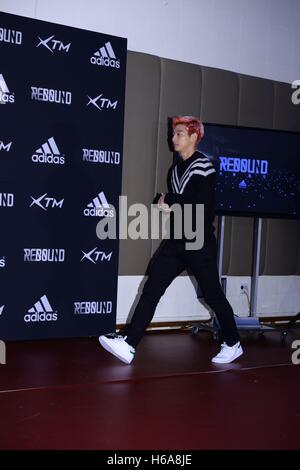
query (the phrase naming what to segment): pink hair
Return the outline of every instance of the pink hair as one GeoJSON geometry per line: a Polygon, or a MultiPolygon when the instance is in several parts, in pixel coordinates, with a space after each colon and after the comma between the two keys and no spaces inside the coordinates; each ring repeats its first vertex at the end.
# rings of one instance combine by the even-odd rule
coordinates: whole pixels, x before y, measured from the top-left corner
{"type": "Polygon", "coordinates": [[[194,133],[198,134],[197,135],[197,143],[196,141],[197,145],[203,137],[204,135],[204,127],[202,122],[199,118],[192,116],[177,116],[173,117],[172,122],[173,130],[178,124],[184,125],[187,129],[189,135],[191,135],[194,133]]]}

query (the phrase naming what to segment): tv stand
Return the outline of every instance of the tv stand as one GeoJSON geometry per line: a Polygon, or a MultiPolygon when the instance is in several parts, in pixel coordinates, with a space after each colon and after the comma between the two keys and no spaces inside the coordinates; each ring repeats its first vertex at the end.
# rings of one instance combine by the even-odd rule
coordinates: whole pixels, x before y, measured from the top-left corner
{"type": "MultiPolygon", "coordinates": [[[[257,333],[262,336],[266,333],[273,332],[280,333],[282,342],[285,342],[288,332],[300,318],[300,311],[285,327],[275,327],[262,324],[259,320],[259,315],[257,311],[257,298],[259,275],[260,249],[261,247],[261,236],[262,218],[255,218],[254,225],[254,242],[253,265],[253,270],[251,282],[250,316],[246,317],[240,317],[235,314],[235,320],[238,331],[246,331],[250,333],[257,333]]],[[[201,322],[191,325],[192,334],[195,335],[202,331],[207,331],[211,333],[214,340],[220,341],[220,325],[214,313],[212,314],[209,322],[201,322]]],[[[222,266],[224,243],[224,238],[225,216],[218,216],[218,235],[217,239],[218,245],[218,252],[217,256],[219,277],[224,291],[227,292],[224,284],[222,281],[222,266]]]]}

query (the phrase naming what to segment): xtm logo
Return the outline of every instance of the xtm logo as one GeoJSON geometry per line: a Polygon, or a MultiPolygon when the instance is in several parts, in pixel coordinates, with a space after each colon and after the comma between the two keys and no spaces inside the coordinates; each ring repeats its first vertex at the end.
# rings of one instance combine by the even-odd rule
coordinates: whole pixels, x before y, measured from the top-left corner
{"type": "Polygon", "coordinates": [[[1,150],[8,152],[9,152],[12,144],[12,142],[5,144],[4,143],[4,142],[0,140],[0,151],[3,151],[1,150]]]}
{"type": "Polygon", "coordinates": [[[111,108],[115,110],[117,106],[118,102],[118,100],[117,100],[113,102],[108,98],[102,98],[103,94],[101,94],[92,99],[90,96],[88,96],[89,100],[89,101],[87,104],[87,106],[91,105],[91,104],[101,111],[104,109],[109,109],[111,108]],[[99,105],[100,103],[100,107],[99,105]]]}
{"type": "Polygon", "coordinates": [[[291,99],[293,104],[298,105],[300,102],[300,80],[294,80],[291,85],[292,88],[296,90],[292,93],[291,99]]]}
{"type": "Polygon", "coordinates": [[[0,42],[5,42],[20,45],[22,42],[22,32],[13,30],[12,29],[0,28],[0,42]]]}
{"type": "Polygon", "coordinates": [[[40,41],[38,45],[35,47],[43,46],[49,50],[52,54],[55,51],[61,52],[62,51],[68,53],[71,45],[71,43],[64,45],[62,41],[56,40],[52,38],[56,37],[53,35],[48,38],[44,39],[41,39],[38,35],[38,38],[40,41]]]}
{"type": "Polygon", "coordinates": [[[28,323],[30,322],[45,321],[56,321],[57,319],[57,311],[54,311],[50,304],[50,303],[46,295],[43,295],[34,305],[33,307],[28,310],[28,315],[27,313],[24,317],[24,321],[28,323]]]}
{"type": "Polygon", "coordinates": [[[104,261],[110,261],[111,259],[112,253],[111,251],[108,255],[104,252],[98,250],[97,247],[88,252],[85,252],[82,250],[83,255],[80,261],[82,261],[85,259],[86,259],[95,264],[99,261],[101,262],[104,261]]]}
{"type": "Polygon", "coordinates": [[[12,193],[0,193],[0,206],[5,207],[13,207],[14,203],[14,194],[12,193]]]}
{"type": "Polygon", "coordinates": [[[40,148],[38,148],[32,156],[32,161],[35,163],[40,163],[59,164],[63,164],[65,163],[65,159],[63,154],[61,154],[59,150],[53,137],[50,137],[47,142],[43,144],[40,148]]]}
{"type": "Polygon", "coordinates": [[[114,217],[114,210],[110,209],[110,205],[108,203],[105,195],[103,191],[102,191],[88,204],[86,209],[84,209],[83,214],[86,216],[107,217],[114,217]]]}
{"type": "Polygon", "coordinates": [[[46,211],[49,208],[55,208],[57,207],[61,209],[63,205],[64,199],[62,199],[59,201],[56,199],[52,197],[46,197],[48,193],[46,193],[41,196],[37,198],[35,198],[31,196],[32,202],[30,205],[31,208],[34,204],[46,211]],[[44,205],[41,203],[44,202],[44,205]]]}
{"type": "Polygon", "coordinates": [[[0,104],[14,103],[15,102],[15,98],[14,93],[12,93],[10,92],[6,82],[3,75],[1,73],[0,76],[0,104]]]}
{"type": "Polygon", "coordinates": [[[110,42],[106,42],[104,46],[99,48],[93,55],[90,60],[91,63],[95,65],[110,67],[116,68],[120,68],[120,60],[117,60],[114,51],[110,42]]]}
{"type": "Polygon", "coordinates": [[[1,259],[0,257],[0,268],[4,268],[6,263],[5,258],[5,257],[4,255],[1,259]]]}

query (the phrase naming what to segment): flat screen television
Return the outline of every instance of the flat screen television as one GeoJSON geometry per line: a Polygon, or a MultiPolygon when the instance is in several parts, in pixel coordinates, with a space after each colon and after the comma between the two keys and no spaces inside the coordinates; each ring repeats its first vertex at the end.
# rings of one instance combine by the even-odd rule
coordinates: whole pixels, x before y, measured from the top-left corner
{"type": "Polygon", "coordinates": [[[216,213],[220,215],[234,215],[277,218],[300,218],[300,133],[282,131],[219,125],[205,123],[205,136],[198,146],[199,150],[211,160],[217,169],[216,198],[216,213]]]}

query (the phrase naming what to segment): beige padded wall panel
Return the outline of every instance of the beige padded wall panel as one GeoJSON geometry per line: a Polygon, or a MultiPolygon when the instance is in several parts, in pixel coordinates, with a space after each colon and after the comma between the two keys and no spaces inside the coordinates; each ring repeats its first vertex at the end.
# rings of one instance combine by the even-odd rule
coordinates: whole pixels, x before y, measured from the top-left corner
{"type": "MultiPolygon", "coordinates": [[[[168,141],[168,118],[177,115],[199,115],[200,111],[201,83],[201,69],[199,66],[168,59],[160,59],[161,69],[161,77],[160,98],[158,139],[157,154],[156,181],[155,192],[166,192],[167,188],[166,183],[167,172],[173,161],[173,153],[169,150],[168,141]]],[[[159,241],[153,241],[153,253],[159,244],[159,241]]]]}
{"type": "Polygon", "coordinates": [[[268,219],[262,219],[261,241],[261,248],[259,270],[259,275],[261,275],[264,273],[266,258],[266,247],[267,233],[268,219]]]}
{"type": "MultiPolygon", "coordinates": [[[[273,123],[274,86],[272,81],[238,74],[239,87],[238,125],[243,126],[254,127],[271,128],[273,123]]],[[[246,217],[233,217],[232,222],[230,260],[227,275],[239,275],[250,276],[252,272],[253,233],[253,225],[254,219],[246,217]]],[[[262,244],[261,261],[264,254],[264,248],[262,244]]]]}
{"type": "Polygon", "coordinates": [[[300,220],[290,220],[268,219],[267,223],[266,240],[266,254],[263,275],[295,275],[297,272],[298,257],[300,240],[300,220]]]}
{"type": "Polygon", "coordinates": [[[223,275],[227,275],[228,273],[230,261],[231,244],[232,230],[232,225],[233,217],[229,216],[225,216],[224,237],[223,257],[222,264],[222,273],[223,275]]]}
{"type": "MultiPolygon", "coordinates": [[[[123,178],[122,194],[127,194],[130,203],[140,201],[148,205],[156,191],[164,191],[166,172],[172,161],[172,155],[167,146],[167,117],[176,114],[199,114],[205,122],[262,127],[273,127],[277,129],[300,131],[300,106],[293,105],[291,101],[292,90],[289,84],[274,82],[258,78],[241,75],[226,71],[163,59],[140,53],[128,52],[125,119],[123,178]],[[270,101],[274,91],[274,103],[270,101]],[[269,116],[273,110],[273,119],[269,116]]],[[[265,220],[263,224],[260,269],[261,274],[300,274],[300,254],[297,222],[280,220],[265,220]],[[276,253],[286,237],[288,241],[287,257],[276,253]],[[287,230],[291,225],[293,230],[287,230]]],[[[252,228],[249,219],[245,219],[245,228],[243,219],[226,217],[223,266],[223,274],[235,273],[240,274],[249,271],[249,257],[238,266],[237,255],[245,250],[245,240],[241,241],[241,233],[248,228],[246,239],[248,248],[252,237],[252,228]]],[[[153,251],[157,245],[151,248],[151,241],[122,241],[120,243],[120,255],[119,274],[143,274],[153,251]]]]}
{"type": "Polygon", "coordinates": [[[242,75],[239,75],[240,91],[239,100],[238,123],[239,126],[257,127],[266,128],[272,128],[273,124],[274,88],[274,82],[266,79],[265,79],[242,75]]]}
{"type": "Polygon", "coordinates": [[[253,218],[245,217],[233,217],[232,220],[231,241],[230,256],[229,266],[227,275],[234,276],[250,276],[252,272],[252,256],[253,234],[253,218]]]}
{"type": "MultiPolygon", "coordinates": [[[[201,105],[201,116],[204,122],[220,124],[230,124],[235,125],[237,122],[238,114],[239,92],[239,84],[237,74],[227,71],[206,67],[202,67],[202,82],[201,105]]],[[[226,275],[230,266],[231,246],[231,239],[233,226],[232,223],[232,217],[225,217],[224,246],[222,265],[222,273],[226,275]]]]}
{"type": "MultiPolygon", "coordinates": [[[[124,145],[123,173],[122,178],[122,194],[128,196],[128,204],[140,202],[148,206],[152,202],[155,185],[158,117],[160,86],[160,59],[154,56],[140,53],[128,52],[127,59],[126,93],[125,110],[124,145]]],[[[151,255],[151,240],[120,240],[119,275],[144,275],[151,255]]]]}
{"type": "MultiPolygon", "coordinates": [[[[300,226],[300,221],[281,220],[267,219],[266,238],[266,244],[262,246],[262,256],[265,256],[265,260],[262,273],[270,275],[292,275],[297,273],[297,263],[296,261],[298,257],[300,240],[299,236],[300,226]]],[[[300,105],[294,105],[291,100],[292,90],[291,85],[284,83],[274,82],[274,105],[273,128],[276,129],[300,132],[300,105]]]]}
{"type": "Polygon", "coordinates": [[[259,273],[261,274],[263,271],[265,263],[266,251],[266,239],[267,227],[267,223],[268,219],[264,218],[262,220],[262,230],[261,237],[260,256],[260,260],[259,273]]]}
{"type": "Polygon", "coordinates": [[[201,85],[201,68],[196,65],[165,59],[160,59],[161,69],[160,105],[159,114],[159,122],[157,156],[156,191],[166,191],[166,175],[173,159],[173,154],[169,149],[167,139],[167,118],[176,115],[199,115],[200,109],[201,85]]]}
{"type": "Polygon", "coordinates": [[[293,104],[291,99],[292,91],[291,85],[284,83],[274,82],[274,116],[273,125],[274,129],[277,129],[300,132],[300,104],[297,105],[293,104]]]}
{"type": "Polygon", "coordinates": [[[201,105],[201,116],[204,122],[223,124],[237,124],[238,112],[239,84],[237,74],[228,71],[205,67],[202,66],[202,82],[201,105]]]}

